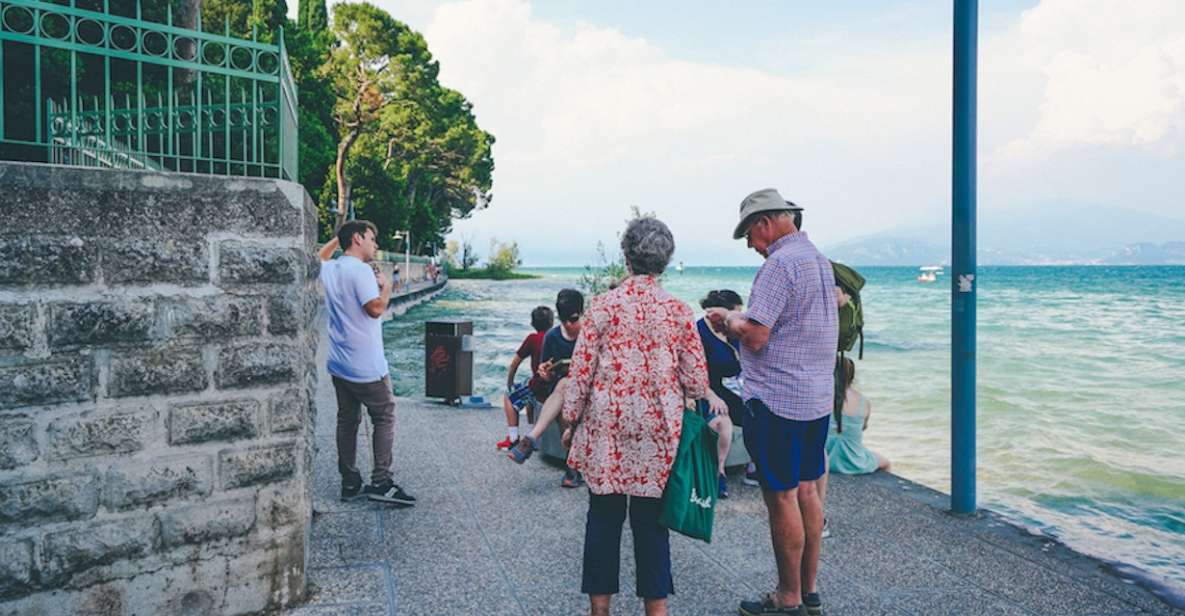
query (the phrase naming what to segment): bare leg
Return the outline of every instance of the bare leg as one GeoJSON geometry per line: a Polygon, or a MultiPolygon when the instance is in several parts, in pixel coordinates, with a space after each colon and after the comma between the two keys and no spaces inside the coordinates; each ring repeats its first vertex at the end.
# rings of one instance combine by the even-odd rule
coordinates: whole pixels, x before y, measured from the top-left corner
{"type": "Polygon", "coordinates": [[[891,466],[890,460],[879,453],[873,452],[876,457],[878,461],[878,470],[885,471],[889,471],[891,466]]]}
{"type": "Polygon", "coordinates": [[[819,496],[820,503],[825,506],[829,475],[829,460],[825,452],[824,454],[824,473],[817,481],[817,489],[819,496]]]}
{"type": "Polygon", "coordinates": [[[709,423],[709,427],[718,434],[718,472],[721,476],[725,474],[725,462],[729,453],[731,445],[733,430],[733,425],[730,418],[726,415],[720,415],[713,418],[709,423]]]}
{"type": "Polygon", "coordinates": [[[801,574],[804,546],[804,534],[803,521],[798,501],[798,488],[780,492],[762,491],[769,515],[771,535],[778,573],[778,586],[775,596],[776,605],[788,607],[800,605],[802,601],[801,574]]]}
{"type": "Polygon", "coordinates": [[[822,501],[816,485],[816,481],[801,481],[798,490],[798,505],[801,511],[804,530],[804,546],[802,555],[801,574],[802,590],[808,593],[817,591],[816,587],[819,561],[821,550],[822,529],[824,519],[822,501]]]}
{"type": "Polygon", "coordinates": [[[590,605],[590,616],[610,616],[610,607],[612,595],[589,595],[590,605]]]}
{"type": "Polygon", "coordinates": [[[667,616],[668,612],[667,607],[667,601],[666,597],[661,599],[644,599],[645,615],[648,616],[667,616]]]}
{"type": "Polygon", "coordinates": [[[554,390],[543,404],[542,409],[537,420],[533,426],[529,436],[535,440],[539,439],[550,424],[558,418],[562,410],[564,395],[567,384],[567,377],[558,381],[554,390]]]}
{"type": "Polygon", "coordinates": [[[517,427],[519,424],[519,415],[512,405],[508,396],[503,396],[503,407],[506,419],[506,425],[509,427],[517,427]]]}

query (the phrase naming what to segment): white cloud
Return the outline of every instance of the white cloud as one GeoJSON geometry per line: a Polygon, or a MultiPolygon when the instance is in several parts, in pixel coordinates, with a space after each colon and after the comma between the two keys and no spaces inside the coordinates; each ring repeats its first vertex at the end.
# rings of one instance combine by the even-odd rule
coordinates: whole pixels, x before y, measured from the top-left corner
{"type": "Polygon", "coordinates": [[[1144,0],[1137,4],[1115,0],[1047,0],[1022,15],[1016,56],[1030,67],[1040,71],[1045,80],[1037,121],[1028,134],[1005,145],[1004,155],[1022,159],[1045,155],[1070,146],[1091,145],[1152,147],[1170,154],[1185,132],[1185,4],[1177,0],[1144,0]]]}
{"type": "Polygon", "coordinates": [[[948,119],[949,70],[941,55],[912,51],[895,56],[827,57],[828,69],[787,76],[741,66],[676,59],[645,40],[605,27],[582,25],[562,28],[533,17],[529,3],[517,0],[470,0],[441,5],[423,31],[441,64],[441,80],[472,99],[480,123],[497,136],[494,208],[457,225],[459,234],[475,233],[479,247],[487,236],[520,240],[527,262],[543,262],[539,255],[591,252],[596,239],[612,240],[631,204],[654,211],[674,228],[688,263],[710,261],[706,253],[732,253],[744,259],[744,248],[727,237],[740,199],[750,191],[773,184],[808,208],[808,229],[825,239],[843,235],[852,218],[839,212],[864,209],[864,224],[884,226],[928,202],[944,199],[948,182],[931,172],[949,156],[941,137],[948,119]],[[904,160],[892,148],[901,142],[918,144],[922,151],[904,160]],[[897,211],[866,206],[887,197],[905,205],[897,211]],[[544,231],[537,238],[526,235],[523,226],[544,231]]]}
{"type": "MultiPolygon", "coordinates": [[[[729,237],[739,199],[753,189],[773,185],[807,208],[806,229],[822,246],[921,220],[942,220],[949,210],[951,57],[948,4],[925,11],[933,32],[895,28],[892,23],[916,23],[918,14],[888,15],[856,33],[841,19],[820,22],[814,39],[759,32],[736,45],[753,47],[753,62],[734,52],[728,61],[690,61],[645,38],[602,24],[548,22],[538,17],[527,0],[375,1],[423,33],[441,66],[441,81],[472,100],[479,123],[497,137],[493,207],[457,224],[454,237],[469,236],[483,249],[491,237],[518,241],[527,264],[579,264],[588,261],[597,240],[612,241],[632,205],[656,212],[674,230],[685,263],[752,263],[758,259],[729,237]]],[[[1042,0],[1034,9],[1012,15],[993,13],[980,38],[980,214],[1051,202],[1109,204],[1173,215],[1185,199],[1179,173],[1185,99],[1185,1],[1152,0],[1123,4],[1101,0],[1042,0]]],[[[634,23],[630,32],[658,31],[664,24],[647,27],[634,23]]]]}

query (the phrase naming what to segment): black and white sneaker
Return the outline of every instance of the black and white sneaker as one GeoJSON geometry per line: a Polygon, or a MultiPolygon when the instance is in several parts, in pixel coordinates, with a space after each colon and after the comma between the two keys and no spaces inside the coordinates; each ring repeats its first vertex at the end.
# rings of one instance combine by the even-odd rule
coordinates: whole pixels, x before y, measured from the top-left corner
{"type": "Polygon", "coordinates": [[[406,493],[398,484],[389,483],[377,485],[367,485],[363,490],[368,499],[375,501],[389,503],[407,507],[416,505],[416,498],[406,493]]]}
{"type": "Polygon", "coordinates": [[[359,496],[363,495],[363,486],[359,482],[357,486],[347,486],[342,482],[341,489],[341,502],[349,502],[359,498],[359,496]]]}
{"type": "Polygon", "coordinates": [[[352,501],[362,496],[363,490],[363,483],[360,477],[354,482],[343,481],[341,487],[341,493],[340,500],[343,502],[347,502],[352,501]]]}

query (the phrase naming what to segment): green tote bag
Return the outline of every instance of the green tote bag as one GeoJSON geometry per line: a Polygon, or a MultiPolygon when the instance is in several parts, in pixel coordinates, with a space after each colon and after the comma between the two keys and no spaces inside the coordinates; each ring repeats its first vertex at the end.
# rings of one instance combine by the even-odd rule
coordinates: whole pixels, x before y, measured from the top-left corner
{"type": "Polygon", "coordinates": [[[662,499],[662,512],[658,522],[671,530],[710,543],[718,488],[717,465],[717,436],[708,426],[704,418],[696,410],[684,409],[683,426],[676,456],[662,499]]]}

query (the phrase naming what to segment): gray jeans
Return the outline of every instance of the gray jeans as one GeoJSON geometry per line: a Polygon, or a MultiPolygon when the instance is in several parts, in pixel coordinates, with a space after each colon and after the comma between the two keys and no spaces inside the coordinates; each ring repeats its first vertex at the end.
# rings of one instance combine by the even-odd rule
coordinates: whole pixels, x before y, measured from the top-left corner
{"type": "Polygon", "coordinates": [[[335,389],[338,406],[336,437],[339,471],[344,482],[353,483],[362,479],[356,466],[357,434],[361,419],[361,406],[365,404],[373,426],[373,440],[372,445],[374,461],[371,474],[371,483],[375,485],[391,482],[391,472],[394,431],[394,414],[395,402],[388,376],[370,383],[355,383],[333,376],[332,381],[335,389]]]}

